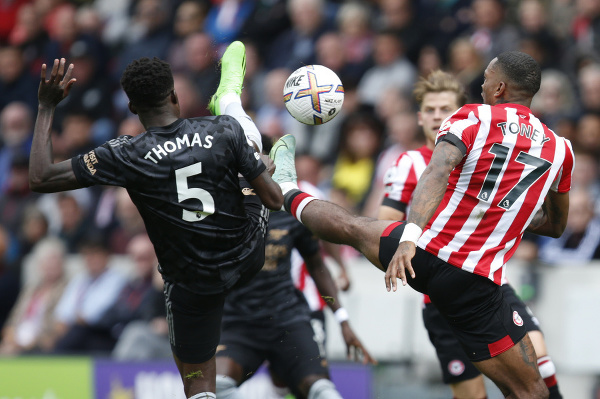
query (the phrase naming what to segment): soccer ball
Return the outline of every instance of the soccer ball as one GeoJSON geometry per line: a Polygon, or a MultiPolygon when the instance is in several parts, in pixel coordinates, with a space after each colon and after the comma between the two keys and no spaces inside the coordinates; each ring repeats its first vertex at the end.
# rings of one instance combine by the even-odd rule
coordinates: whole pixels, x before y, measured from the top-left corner
{"type": "Polygon", "coordinates": [[[335,117],[339,112],[342,106],[344,98],[344,89],[341,81],[334,71],[321,65],[308,65],[300,68],[293,72],[288,78],[285,83],[283,91],[283,97],[285,105],[288,111],[296,120],[309,125],[318,125],[326,123],[335,117]]]}

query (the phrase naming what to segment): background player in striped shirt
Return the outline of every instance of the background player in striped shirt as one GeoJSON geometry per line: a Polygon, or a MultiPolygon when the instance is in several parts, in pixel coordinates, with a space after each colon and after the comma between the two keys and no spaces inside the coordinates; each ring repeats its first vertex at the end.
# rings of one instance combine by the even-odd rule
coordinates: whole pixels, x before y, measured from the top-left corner
{"type": "MultiPolygon", "coordinates": [[[[465,92],[458,80],[448,73],[434,70],[428,77],[416,82],[413,94],[416,102],[419,107],[418,120],[426,139],[426,144],[417,150],[404,152],[398,158],[387,170],[384,179],[385,191],[384,198],[380,207],[378,218],[384,220],[404,220],[417,182],[431,158],[435,145],[435,139],[442,122],[466,102],[465,92]]],[[[449,384],[455,399],[481,399],[486,397],[486,390],[482,375],[470,361],[448,324],[427,295],[424,295],[423,318],[430,339],[435,348],[442,371],[444,383],[449,384]]],[[[503,294],[521,316],[535,349],[539,370],[550,392],[550,399],[560,399],[554,365],[547,354],[545,342],[537,320],[526,305],[518,298],[513,288],[507,282],[502,285],[503,294]]]]}
{"type": "Polygon", "coordinates": [[[373,264],[386,272],[384,279],[387,290],[397,290],[397,279],[428,295],[444,316],[472,362],[510,398],[548,398],[549,392],[539,372],[535,352],[521,317],[504,298],[500,288],[505,266],[526,231],[556,237],[564,231],[568,213],[568,197],[574,160],[570,143],[549,130],[529,110],[532,98],[539,89],[541,78],[540,66],[530,56],[519,52],[505,52],[492,60],[486,69],[483,90],[484,105],[465,105],[442,124],[431,160],[415,189],[407,223],[386,221],[354,216],[344,209],[326,201],[322,201],[298,190],[295,180],[294,159],[295,139],[286,135],[275,144],[270,155],[277,166],[273,178],[283,188],[285,208],[321,239],[354,247],[363,253],[373,264]]]}

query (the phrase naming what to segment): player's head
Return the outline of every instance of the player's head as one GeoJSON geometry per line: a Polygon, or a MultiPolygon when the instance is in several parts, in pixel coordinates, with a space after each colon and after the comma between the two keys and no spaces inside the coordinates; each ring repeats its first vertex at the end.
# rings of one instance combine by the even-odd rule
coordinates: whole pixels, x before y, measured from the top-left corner
{"type": "Polygon", "coordinates": [[[482,96],[485,104],[493,105],[506,102],[519,103],[529,106],[533,97],[540,88],[541,80],[541,69],[538,63],[529,55],[518,51],[508,51],[500,54],[490,62],[484,73],[484,82],[482,86],[482,96]]]}
{"type": "Polygon", "coordinates": [[[419,125],[422,126],[425,136],[430,143],[434,141],[441,123],[449,116],[466,103],[466,95],[462,85],[453,75],[439,70],[431,72],[427,77],[422,77],[415,85],[413,93],[415,100],[419,107],[418,118],[419,125]]]}
{"type": "Polygon", "coordinates": [[[121,77],[121,84],[130,101],[129,106],[130,110],[135,114],[146,112],[172,104],[178,108],[178,102],[174,90],[174,81],[170,66],[167,62],[161,60],[155,57],[152,59],[145,57],[133,61],[127,66],[121,77]]]}

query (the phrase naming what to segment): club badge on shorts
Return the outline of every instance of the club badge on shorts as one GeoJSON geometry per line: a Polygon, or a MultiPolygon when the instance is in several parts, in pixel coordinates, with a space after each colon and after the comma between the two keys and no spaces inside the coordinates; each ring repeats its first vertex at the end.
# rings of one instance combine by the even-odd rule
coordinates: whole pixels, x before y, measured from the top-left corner
{"type": "Polygon", "coordinates": [[[457,376],[461,375],[464,371],[465,370],[465,366],[463,362],[459,360],[453,360],[448,363],[448,370],[451,375],[457,376]]]}
{"type": "Polygon", "coordinates": [[[523,326],[523,320],[520,315],[519,315],[517,311],[513,311],[513,321],[515,324],[516,325],[520,327],[521,326],[523,326]]]}

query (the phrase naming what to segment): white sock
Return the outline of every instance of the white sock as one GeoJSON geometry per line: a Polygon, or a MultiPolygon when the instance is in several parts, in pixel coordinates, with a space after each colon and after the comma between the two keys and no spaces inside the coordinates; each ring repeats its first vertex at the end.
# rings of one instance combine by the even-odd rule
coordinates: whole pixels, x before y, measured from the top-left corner
{"type": "Polygon", "coordinates": [[[294,189],[299,189],[298,185],[296,183],[289,181],[291,182],[284,182],[280,183],[280,185],[282,192],[283,195],[287,194],[290,191],[294,189]]]}
{"type": "Polygon", "coordinates": [[[233,93],[226,93],[221,100],[220,98],[220,103],[222,114],[232,116],[239,122],[243,129],[248,140],[254,143],[258,146],[260,153],[263,150],[261,134],[252,119],[247,115],[242,106],[240,97],[233,93]]]}

